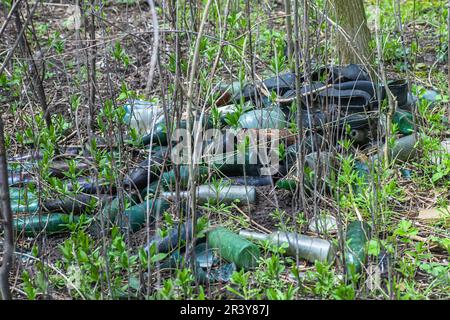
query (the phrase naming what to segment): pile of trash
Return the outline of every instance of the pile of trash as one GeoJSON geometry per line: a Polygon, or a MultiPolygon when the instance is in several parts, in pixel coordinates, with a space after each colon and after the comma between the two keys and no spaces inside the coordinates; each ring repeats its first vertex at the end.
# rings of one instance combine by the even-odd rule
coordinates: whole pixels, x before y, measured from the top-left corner
{"type": "MultiPolygon", "coordinates": [[[[307,192],[314,187],[312,174],[299,175],[298,170],[318,173],[320,162],[332,169],[335,158],[332,151],[340,139],[346,139],[362,150],[377,149],[366,163],[356,161],[355,170],[365,175],[369,171],[369,165],[382,157],[384,147],[377,144],[385,138],[379,128],[385,127],[386,117],[380,110],[386,97],[386,88],[372,81],[367,71],[360,65],[322,67],[306,79],[300,79],[303,84],[299,93],[295,89],[295,74],[286,73],[255,84],[235,83],[218,86],[220,93],[210,114],[202,113],[190,127],[203,130],[215,129],[221,132],[225,130],[263,133],[265,147],[276,143],[279,158],[274,167],[266,161],[248,138],[244,139],[243,147],[235,142],[236,135],[221,135],[218,141],[215,136],[193,141],[200,146],[201,159],[195,166],[197,205],[210,202],[251,204],[257,202],[257,187],[269,185],[294,192],[302,185],[307,192]],[[206,151],[213,145],[227,151],[204,157],[206,151]],[[214,178],[221,179],[222,184],[218,187],[209,182],[214,178]],[[305,152],[304,163],[299,163],[299,154],[305,152]],[[285,152],[279,152],[281,143],[285,152]],[[268,167],[270,174],[263,174],[268,167]]],[[[85,173],[89,170],[89,159],[79,157],[82,148],[65,148],[62,154],[75,156],[70,165],[63,161],[52,161],[48,170],[50,177],[67,178],[66,172],[76,171],[76,181],[70,180],[65,186],[68,195],[41,200],[34,185],[36,181],[32,172],[37,169],[42,154],[34,152],[28,155],[9,159],[10,167],[9,177],[11,205],[15,214],[14,227],[17,233],[30,237],[43,233],[52,234],[68,231],[68,223],[78,221],[80,213],[93,214],[89,232],[97,235],[114,225],[134,233],[152,223],[170,207],[172,202],[189,198],[189,168],[188,164],[175,164],[169,141],[176,129],[188,128],[188,121],[184,118],[177,127],[166,118],[167,112],[154,102],[135,100],[125,106],[125,123],[142,137],[141,144],[146,150],[150,147],[147,158],[126,174],[120,185],[87,177],[85,173]]],[[[336,256],[336,247],[328,240],[294,233],[278,232],[265,234],[242,230],[237,234],[220,226],[208,230],[205,237],[198,239],[188,253],[195,258],[195,275],[200,282],[227,282],[234,270],[255,268],[261,251],[254,241],[268,241],[276,245],[285,244],[287,255],[297,256],[311,262],[318,261],[332,263],[336,256]]],[[[398,106],[392,120],[401,135],[390,150],[391,159],[406,161],[417,155],[415,148],[417,140],[412,115],[417,99],[409,92],[407,81],[397,80],[387,84],[398,106]]],[[[171,229],[167,238],[154,237],[146,249],[149,253],[162,252],[171,254],[162,264],[167,267],[177,267],[186,257],[182,248],[194,240],[192,221],[188,220],[171,229]]],[[[347,271],[359,273],[365,260],[365,245],[370,235],[370,225],[361,221],[354,221],[347,226],[345,256],[347,271]]],[[[336,222],[333,217],[312,222],[310,228],[317,231],[336,228],[336,222]]],[[[438,95],[433,91],[426,91],[425,98],[433,105],[438,95]]]]}

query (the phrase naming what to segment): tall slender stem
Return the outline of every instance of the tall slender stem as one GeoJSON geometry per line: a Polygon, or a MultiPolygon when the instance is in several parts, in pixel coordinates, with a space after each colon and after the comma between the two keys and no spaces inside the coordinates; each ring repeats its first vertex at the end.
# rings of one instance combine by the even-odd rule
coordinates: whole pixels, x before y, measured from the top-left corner
{"type": "Polygon", "coordinates": [[[4,300],[11,300],[11,294],[9,286],[9,275],[12,263],[14,249],[12,215],[9,192],[6,149],[4,136],[3,121],[0,114],[0,205],[1,215],[0,217],[4,232],[4,249],[2,263],[0,267],[0,298],[4,300]]]}

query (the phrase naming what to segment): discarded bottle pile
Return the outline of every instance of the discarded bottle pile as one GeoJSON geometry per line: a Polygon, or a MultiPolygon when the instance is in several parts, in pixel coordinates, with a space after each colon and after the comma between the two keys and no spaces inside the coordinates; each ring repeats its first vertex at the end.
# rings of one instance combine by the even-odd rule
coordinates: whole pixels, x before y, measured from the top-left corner
{"type": "MultiPolygon", "coordinates": [[[[275,184],[276,188],[294,191],[300,186],[298,169],[318,173],[320,163],[332,165],[335,160],[331,148],[341,139],[346,138],[362,149],[376,146],[379,124],[386,120],[379,111],[386,96],[386,88],[371,81],[367,72],[359,65],[349,65],[344,67],[325,67],[311,74],[310,84],[302,87],[299,94],[295,89],[295,75],[289,73],[265,80],[255,85],[238,83],[221,86],[216,105],[218,113],[201,116],[203,128],[233,128],[263,130],[269,138],[274,130],[287,147],[275,175],[262,175],[262,168],[268,163],[261,163],[259,157],[252,163],[247,160],[253,157],[251,148],[240,149],[246,162],[242,164],[223,161],[227,154],[196,166],[197,204],[213,201],[224,203],[238,202],[248,204],[257,202],[256,191],[258,186],[275,184]],[[224,177],[225,184],[218,189],[207,182],[212,176],[224,177]],[[306,150],[304,169],[299,167],[298,161],[300,150],[306,150]],[[297,133],[293,128],[303,127],[301,141],[297,141],[297,133]],[[330,146],[330,150],[318,152],[320,145],[330,146]],[[302,98],[297,108],[295,103],[298,96],[302,98]],[[334,140],[325,141],[324,135],[334,140]]],[[[90,167],[86,161],[75,163],[79,178],[65,187],[74,195],[40,201],[34,188],[27,188],[35,181],[31,172],[42,155],[36,154],[10,159],[10,163],[19,163],[19,168],[10,169],[9,177],[11,204],[15,213],[14,228],[26,236],[34,236],[43,232],[50,234],[67,231],[69,221],[77,221],[80,213],[92,212],[92,207],[100,207],[99,213],[93,216],[89,231],[95,234],[114,225],[135,232],[151,223],[170,207],[171,200],[188,198],[189,194],[186,190],[190,179],[188,165],[171,166],[167,135],[176,128],[168,128],[163,109],[151,102],[134,101],[125,107],[125,122],[142,136],[143,146],[152,145],[151,154],[129,173],[122,182],[124,196],[116,196],[118,187],[108,182],[84,177],[82,173],[90,167]],[[174,186],[178,175],[181,191],[176,194],[174,186]]],[[[267,240],[276,245],[287,244],[286,254],[299,257],[312,262],[317,260],[332,263],[337,249],[327,240],[292,233],[278,232],[269,235],[243,230],[239,235],[217,226],[206,233],[206,242],[196,242],[194,253],[197,279],[202,282],[227,281],[234,270],[255,268],[260,252],[253,240],[267,240]],[[220,258],[227,260],[227,264],[220,263],[220,258]]],[[[408,91],[408,84],[403,81],[393,81],[388,85],[398,105],[393,120],[402,135],[391,150],[392,159],[408,160],[415,155],[415,138],[412,112],[416,99],[408,91]]],[[[188,220],[172,230],[165,239],[155,236],[147,250],[171,253],[162,266],[176,267],[184,258],[181,244],[192,240],[192,222],[188,220]]],[[[364,246],[370,234],[368,224],[357,221],[347,226],[346,240],[351,240],[344,253],[348,272],[360,272],[365,258],[364,246]]],[[[69,166],[62,161],[51,163],[50,176],[64,178],[69,166]]],[[[233,158],[239,153],[233,139],[225,137],[222,141],[224,149],[232,143],[233,158]]],[[[307,192],[313,188],[311,175],[306,173],[301,183],[307,192]]],[[[368,164],[357,162],[355,169],[363,175],[368,171],[368,164]]],[[[377,146],[380,151],[372,156],[371,163],[382,155],[383,146],[377,146]]],[[[75,155],[81,150],[67,149],[64,153],[75,155]]],[[[182,119],[178,128],[187,128],[187,121],[182,119]]],[[[435,97],[431,90],[427,94],[431,103],[435,97]]],[[[211,141],[202,141],[206,149],[211,141]]],[[[307,79],[300,79],[305,84],[307,79]]]]}

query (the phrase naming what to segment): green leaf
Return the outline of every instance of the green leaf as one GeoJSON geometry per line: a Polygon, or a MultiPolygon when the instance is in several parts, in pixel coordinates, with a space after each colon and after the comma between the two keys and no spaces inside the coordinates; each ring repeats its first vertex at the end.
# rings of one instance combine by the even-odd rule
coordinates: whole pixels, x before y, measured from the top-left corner
{"type": "Polygon", "coordinates": [[[129,281],[129,285],[132,289],[139,290],[140,286],[140,282],[138,278],[136,277],[130,277],[129,281]]]}
{"type": "Polygon", "coordinates": [[[440,171],[437,172],[432,175],[432,180],[433,182],[437,182],[439,180],[444,177],[445,173],[444,175],[444,172],[440,171]]]}
{"type": "Polygon", "coordinates": [[[381,250],[379,241],[371,239],[368,243],[368,254],[370,255],[377,256],[380,254],[380,250],[381,250]]]}
{"type": "Polygon", "coordinates": [[[142,265],[146,265],[148,260],[148,255],[146,251],[145,252],[144,248],[140,248],[139,252],[138,253],[140,261],[142,265]]]}
{"type": "Polygon", "coordinates": [[[118,100],[123,100],[127,99],[128,96],[127,92],[121,92],[118,98],[118,100]]]}
{"type": "Polygon", "coordinates": [[[89,262],[89,259],[87,254],[81,249],[79,249],[78,252],[78,258],[80,262],[89,262]]]}
{"type": "Polygon", "coordinates": [[[412,227],[412,222],[408,220],[401,220],[398,225],[397,229],[394,231],[394,235],[405,236],[407,236],[416,235],[418,232],[417,228],[412,227]]]}
{"type": "Polygon", "coordinates": [[[150,260],[153,263],[164,260],[167,256],[169,254],[165,253],[158,253],[154,255],[153,255],[150,260]]]}

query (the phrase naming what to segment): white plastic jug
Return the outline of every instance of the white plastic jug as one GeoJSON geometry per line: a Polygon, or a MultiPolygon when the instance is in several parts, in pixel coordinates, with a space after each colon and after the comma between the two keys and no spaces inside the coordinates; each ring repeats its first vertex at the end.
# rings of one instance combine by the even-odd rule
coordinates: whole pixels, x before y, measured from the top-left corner
{"type": "Polygon", "coordinates": [[[157,103],[148,101],[138,100],[131,100],[124,107],[126,111],[126,114],[124,118],[125,122],[129,125],[130,129],[132,128],[136,129],[137,133],[143,136],[150,133],[152,128],[157,123],[162,120],[164,115],[163,110],[157,103]]]}

